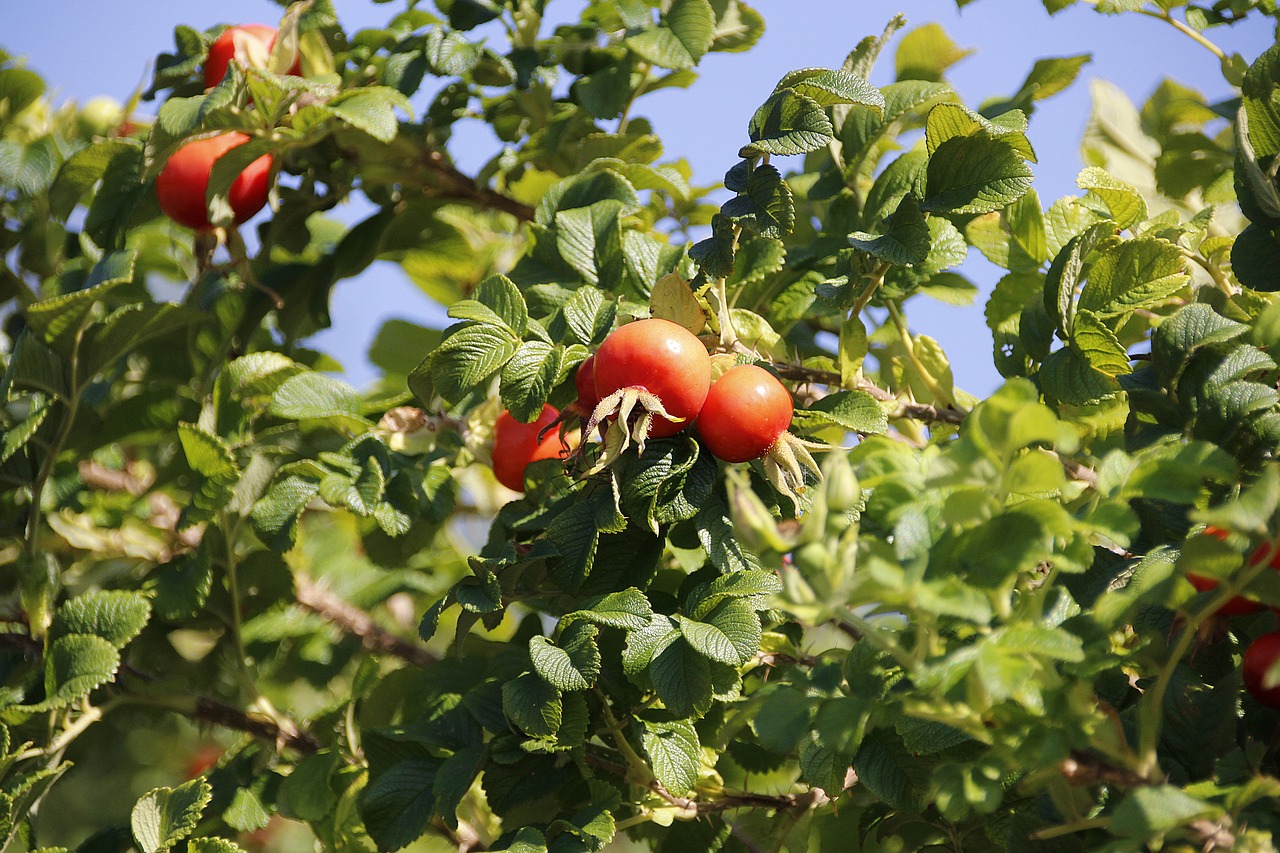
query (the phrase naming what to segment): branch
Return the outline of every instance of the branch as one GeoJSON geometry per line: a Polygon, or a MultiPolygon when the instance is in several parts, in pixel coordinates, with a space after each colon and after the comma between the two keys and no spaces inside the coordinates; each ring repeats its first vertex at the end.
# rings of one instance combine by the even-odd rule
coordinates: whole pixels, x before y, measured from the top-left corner
{"type": "Polygon", "coordinates": [[[701,814],[707,814],[743,808],[763,808],[781,811],[804,810],[824,805],[831,800],[822,789],[814,788],[799,794],[772,795],[749,792],[727,793],[713,800],[700,802],[689,798],[673,796],[660,782],[655,781],[650,787],[660,797],[681,810],[701,814]]]}
{"type": "Polygon", "coordinates": [[[479,187],[473,180],[450,164],[439,151],[430,151],[425,154],[423,165],[439,178],[440,188],[450,195],[476,204],[483,207],[499,210],[508,213],[525,222],[533,221],[535,214],[533,208],[487,187],[479,187]]]}
{"type": "Polygon", "coordinates": [[[404,639],[378,626],[370,615],[340,598],[327,588],[304,574],[298,573],[295,577],[297,599],[299,603],[338,627],[346,633],[359,638],[366,649],[390,654],[416,666],[425,668],[436,662],[438,658],[422,646],[404,639]]]}
{"type": "MultiPolygon", "coordinates": [[[[714,799],[702,801],[676,796],[670,793],[661,782],[654,779],[646,786],[655,794],[670,804],[689,814],[708,814],[743,808],[762,808],[786,811],[819,807],[831,800],[825,792],[817,788],[798,794],[773,795],[750,792],[726,793],[714,799]]],[[[627,766],[587,752],[584,757],[586,764],[626,780],[633,778],[627,766]]]]}
{"type": "MultiPolygon", "coordinates": [[[[866,380],[860,380],[855,383],[853,390],[864,391],[879,401],[896,403],[898,410],[889,417],[905,417],[920,421],[949,423],[957,425],[962,423],[966,413],[952,408],[940,408],[936,406],[902,400],[871,382],[866,380]]],[[[838,387],[843,387],[841,376],[837,373],[787,364],[775,363],[770,366],[783,378],[838,387]]]]}
{"type": "MultiPolygon", "coordinates": [[[[311,733],[297,728],[291,724],[284,726],[266,717],[252,715],[240,709],[210,697],[199,696],[194,699],[194,711],[189,716],[193,719],[248,733],[275,743],[278,750],[287,747],[304,754],[314,753],[320,748],[320,744],[311,733]]],[[[181,713],[180,708],[170,708],[181,713]]]]}

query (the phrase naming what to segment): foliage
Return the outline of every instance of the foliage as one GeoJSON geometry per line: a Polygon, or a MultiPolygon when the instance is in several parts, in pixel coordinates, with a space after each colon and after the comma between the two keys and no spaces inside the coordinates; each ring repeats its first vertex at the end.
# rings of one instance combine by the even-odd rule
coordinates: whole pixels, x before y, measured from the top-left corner
{"type": "Polygon", "coordinates": [[[1137,13],[1177,27],[1217,55],[1239,97],[1219,105],[1170,80],[1140,108],[1099,84],[1076,196],[1042,202],[1027,130],[1038,102],[1073,84],[1087,55],[1040,60],[1015,91],[966,106],[945,77],[965,52],[934,24],[904,32],[901,18],[856,45],[840,68],[798,68],[747,110],[720,196],[698,184],[637,113],[643,95],[693,83],[706,55],[750,49],[765,23],[743,0],[589,2],[570,23],[544,21],[546,0],[440,0],[395,13],[385,28],[345,32],[328,0],[287,8],[274,49],[203,91],[202,62],[217,32],[179,28],[146,96],[161,101],[153,121],[50,106],[40,77],[0,53],[0,300],[4,300],[0,521],[0,733],[0,850],[230,851],[314,844],[325,850],[478,849],[519,851],[706,850],[1270,849],[1280,826],[1279,712],[1243,690],[1240,661],[1252,639],[1276,629],[1273,608],[1229,621],[1214,612],[1239,594],[1280,610],[1280,576],[1267,568],[1280,534],[1279,278],[1280,44],[1250,63],[1209,40],[1215,25],[1277,17],[1274,2],[1092,2],[1100,14],[1137,13]],[[620,324],[652,315],[688,328],[708,347],[716,375],[741,362],[777,375],[796,403],[791,432],[765,460],[733,465],[713,458],[694,429],[640,443],[595,442],[573,381],[578,368],[620,324]],[[328,324],[331,291],[378,260],[397,264],[453,318],[444,331],[390,321],[372,346],[381,379],[364,392],[330,376],[333,361],[299,343],[328,324]],[[240,169],[267,153],[275,165],[272,205],[249,236],[225,227],[193,234],[162,217],[153,186],[168,157],[189,138],[232,130],[252,139],[217,161],[205,200],[214,223],[230,223],[229,190],[240,169]],[[943,348],[907,322],[912,300],[972,301],[978,288],[955,270],[972,247],[1002,270],[985,307],[1002,388],[981,400],[957,388],[943,348]],[[581,441],[575,455],[531,463],[520,495],[494,481],[490,448],[500,412],[527,423],[551,404],[581,441]],[[503,144],[476,176],[461,173],[449,155],[455,125],[479,116],[503,144]],[[355,199],[372,211],[352,226],[332,212],[355,199]],[[893,83],[871,85],[872,67],[893,66],[893,83]],[[1188,572],[1218,583],[1197,594],[1188,572]]]}

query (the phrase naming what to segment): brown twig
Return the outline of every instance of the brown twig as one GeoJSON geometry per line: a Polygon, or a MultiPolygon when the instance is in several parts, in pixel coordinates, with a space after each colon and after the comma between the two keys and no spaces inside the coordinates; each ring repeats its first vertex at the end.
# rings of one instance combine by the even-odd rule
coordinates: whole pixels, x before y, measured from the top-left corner
{"type": "Polygon", "coordinates": [[[338,597],[331,590],[307,576],[300,573],[295,576],[296,598],[300,604],[321,616],[347,633],[360,639],[366,649],[390,654],[418,667],[427,667],[436,662],[438,658],[422,646],[404,639],[377,625],[369,614],[338,597]]]}
{"type": "Polygon", "coordinates": [[[278,749],[290,748],[304,754],[314,753],[320,748],[320,744],[311,733],[291,725],[284,726],[268,717],[252,715],[240,709],[210,697],[200,696],[195,699],[193,719],[250,734],[275,743],[278,749]]]}
{"type": "MultiPolygon", "coordinates": [[[[854,390],[864,391],[879,401],[895,403],[898,407],[897,413],[892,417],[906,417],[921,421],[949,423],[958,425],[964,421],[965,413],[956,409],[939,407],[900,399],[891,393],[866,380],[861,380],[854,384],[854,390]]],[[[776,363],[772,365],[777,374],[782,378],[831,386],[842,387],[842,378],[838,373],[814,369],[795,365],[776,363]]]]}
{"type": "Polygon", "coordinates": [[[477,186],[475,181],[457,169],[438,151],[429,151],[424,158],[424,166],[429,169],[438,177],[441,189],[451,196],[474,203],[479,206],[498,210],[508,213],[525,222],[532,221],[536,215],[533,208],[487,187],[477,186]]]}

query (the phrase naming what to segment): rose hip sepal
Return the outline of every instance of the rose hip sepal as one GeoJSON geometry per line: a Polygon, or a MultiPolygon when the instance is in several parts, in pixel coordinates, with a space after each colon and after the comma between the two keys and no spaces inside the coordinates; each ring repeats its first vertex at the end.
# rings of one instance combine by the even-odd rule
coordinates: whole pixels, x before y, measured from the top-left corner
{"type": "Polygon", "coordinates": [[[604,441],[604,453],[591,472],[603,470],[635,441],[642,454],[647,439],[672,436],[689,426],[700,412],[711,384],[710,360],[704,345],[688,330],[668,320],[653,318],[630,323],[617,329],[606,338],[595,355],[593,365],[595,391],[599,401],[590,416],[583,434],[590,434],[601,423],[609,422],[604,441]]]}
{"type": "Polygon", "coordinates": [[[712,384],[696,423],[700,438],[710,452],[723,461],[736,463],[762,459],[767,477],[778,491],[794,500],[805,491],[806,471],[818,474],[819,470],[809,448],[826,449],[825,445],[814,445],[800,439],[789,432],[794,406],[789,392],[771,373],[756,365],[743,364],[731,367],[712,384]]]}

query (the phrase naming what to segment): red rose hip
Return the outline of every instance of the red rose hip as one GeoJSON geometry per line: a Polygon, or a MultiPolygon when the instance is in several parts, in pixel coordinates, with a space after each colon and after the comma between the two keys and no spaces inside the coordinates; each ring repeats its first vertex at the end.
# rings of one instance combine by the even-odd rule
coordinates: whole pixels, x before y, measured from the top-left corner
{"type": "MultiPolygon", "coordinates": [[[[211,229],[206,198],[211,172],[218,159],[229,150],[249,141],[250,137],[239,132],[228,132],[213,136],[189,141],[173,153],[156,179],[157,198],[162,211],[176,223],[198,230],[211,229]]],[[[250,163],[232,183],[228,196],[236,225],[245,222],[264,207],[268,196],[272,161],[270,155],[263,155],[250,163]]]]}
{"type": "Polygon", "coordinates": [[[718,458],[728,462],[745,462],[765,456],[791,424],[794,403],[786,388],[769,372],[755,365],[738,365],[731,368],[713,383],[697,421],[699,434],[707,448],[718,458]]]}

